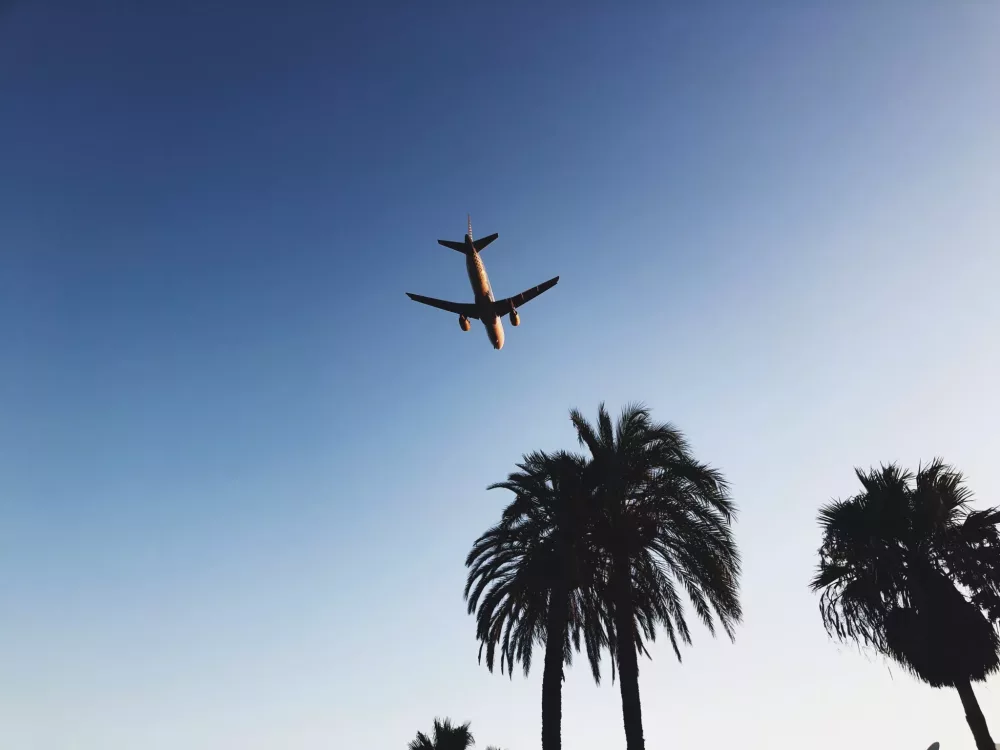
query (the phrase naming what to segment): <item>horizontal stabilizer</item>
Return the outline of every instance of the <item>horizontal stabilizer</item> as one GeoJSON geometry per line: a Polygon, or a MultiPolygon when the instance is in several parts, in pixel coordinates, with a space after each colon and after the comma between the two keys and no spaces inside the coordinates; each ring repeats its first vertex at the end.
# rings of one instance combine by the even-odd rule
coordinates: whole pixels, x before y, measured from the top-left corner
{"type": "Polygon", "coordinates": [[[451,302],[410,293],[406,293],[409,298],[420,303],[427,305],[472,319],[479,319],[478,311],[475,304],[471,303],[463,303],[451,302]]]}
{"type": "Polygon", "coordinates": [[[477,252],[481,252],[485,247],[498,238],[498,232],[488,236],[474,241],[474,246],[477,252]]]}
{"type": "Polygon", "coordinates": [[[458,242],[446,240],[440,240],[439,238],[438,243],[441,245],[452,249],[465,254],[466,250],[466,246],[464,242],[458,242]]]}
{"type": "Polygon", "coordinates": [[[559,280],[558,276],[548,280],[537,286],[523,292],[513,297],[499,300],[494,303],[494,310],[496,314],[501,316],[509,313],[513,310],[525,304],[557,284],[559,280]]]}

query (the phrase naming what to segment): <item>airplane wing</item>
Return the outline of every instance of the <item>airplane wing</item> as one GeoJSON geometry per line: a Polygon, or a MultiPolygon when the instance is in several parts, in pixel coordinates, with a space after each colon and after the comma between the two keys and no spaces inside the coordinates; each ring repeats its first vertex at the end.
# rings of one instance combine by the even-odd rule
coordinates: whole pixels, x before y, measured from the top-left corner
{"type": "Polygon", "coordinates": [[[408,297],[417,302],[450,312],[461,315],[471,319],[479,319],[477,309],[475,305],[471,303],[459,303],[446,301],[414,294],[410,293],[406,293],[408,297]]]}
{"type": "Polygon", "coordinates": [[[494,304],[494,309],[497,315],[502,315],[510,313],[514,309],[520,307],[549,289],[556,285],[559,280],[559,276],[557,276],[535,287],[525,291],[515,296],[496,301],[494,304]]]}

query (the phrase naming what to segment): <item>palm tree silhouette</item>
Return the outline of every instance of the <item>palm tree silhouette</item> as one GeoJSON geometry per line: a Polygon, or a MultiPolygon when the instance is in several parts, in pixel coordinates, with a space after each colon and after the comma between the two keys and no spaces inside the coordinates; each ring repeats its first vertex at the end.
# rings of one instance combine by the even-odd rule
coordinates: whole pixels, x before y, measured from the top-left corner
{"type": "Polygon", "coordinates": [[[820,593],[820,610],[827,633],[841,641],[852,640],[889,657],[932,687],[952,686],[958,691],[978,750],[997,750],[970,682],[983,680],[1000,667],[1000,642],[990,620],[996,621],[1000,567],[997,526],[1000,510],[970,511],[971,496],[960,473],[937,459],[914,475],[893,465],[866,473],[855,469],[864,491],[846,500],[831,502],[818,512],[823,534],[818,571],[810,587],[820,593]],[[969,591],[968,599],[958,585],[969,591]]]}
{"type": "Polygon", "coordinates": [[[594,577],[597,558],[589,538],[592,496],[586,483],[587,460],[563,451],[552,455],[539,451],[526,456],[506,481],[489,486],[509,490],[516,496],[503,513],[500,522],[477,539],[465,562],[469,570],[465,591],[469,614],[476,612],[481,660],[485,648],[487,666],[492,672],[499,646],[500,668],[512,674],[514,662],[521,662],[526,675],[529,671],[535,642],[545,643],[542,695],[542,750],[558,750],[561,746],[561,693],[564,663],[571,662],[572,645],[579,651],[583,630],[595,679],[599,681],[600,650],[606,643],[599,619],[589,616],[596,612],[594,577]]]}
{"type": "Polygon", "coordinates": [[[471,723],[467,722],[458,726],[453,725],[450,719],[446,718],[444,720],[434,719],[433,739],[422,732],[418,732],[416,738],[408,744],[409,750],[466,750],[474,744],[474,739],[469,729],[471,723]]]}
{"type": "Polygon", "coordinates": [[[646,651],[643,639],[654,640],[657,626],[662,625],[679,660],[678,641],[692,642],[679,590],[685,591],[697,615],[713,634],[715,618],[731,639],[742,616],[738,595],[740,560],[731,527],[736,511],[721,473],[695,460],[681,433],[671,425],[654,423],[647,408],[637,404],[625,406],[615,426],[602,403],[594,427],[575,408],[570,416],[581,443],[592,455],[588,470],[598,511],[593,527],[594,544],[605,554],[603,587],[599,599],[614,671],[616,664],[619,673],[624,726],[628,750],[644,750],[637,654],[646,651]]]}

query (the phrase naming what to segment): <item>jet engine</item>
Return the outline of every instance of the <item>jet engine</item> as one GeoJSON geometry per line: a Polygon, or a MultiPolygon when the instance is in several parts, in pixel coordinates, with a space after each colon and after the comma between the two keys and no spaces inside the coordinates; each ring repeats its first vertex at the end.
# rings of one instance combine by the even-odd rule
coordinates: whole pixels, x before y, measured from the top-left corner
{"type": "Polygon", "coordinates": [[[470,330],[471,326],[469,319],[463,315],[459,315],[459,323],[462,330],[466,332],[470,330]]]}
{"type": "Polygon", "coordinates": [[[511,310],[509,317],[511,324],[515,327],[519,325],[520,321],[519,315],[516,310],[511,310]]]}

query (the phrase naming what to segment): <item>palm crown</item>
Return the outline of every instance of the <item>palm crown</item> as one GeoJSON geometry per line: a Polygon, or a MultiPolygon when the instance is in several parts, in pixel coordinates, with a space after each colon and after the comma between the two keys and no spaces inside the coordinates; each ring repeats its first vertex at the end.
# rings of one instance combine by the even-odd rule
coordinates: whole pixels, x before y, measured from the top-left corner
{"type": "Polygon", "coordinates": [[[821,592],[821,612],[826,629],[837,638],[856,640],[893,658],[933,686],[952,686],[956,678],[982,679],[1000,667],[996,636],[986,617],[954,585],[959,580],[971,590],[973,602],[978,598],[988,603],[996,591],[998,570],[992,556],[999,511],[970,512],[970,495],[959,474],[937,460],[914,475],[893,465],[868,473],[856,472],[865,491],[847,500],[834,502],[819,511],[824,534],[819,569],[811,587],[821,592]],[[926,638],[940,628],[957,628],[965,638],[944,637],[933,646],[926,638]],[[989,553],[984,560],[977,553],[977,543],[989,553]]]}
{"type": "MultiPolygon", "coordinates": [[[[652,423],[648,410],[638,404],[625,407],[615,427],[602,403],[595,429],[577,410],[570,414],[580,441],[592,454],[592,480],[597,487],[599,516],[595,533],[598,543],[611,559],[616,553],[627,557],[630,566],[637,620],[635,635],[654,640],[657,625],[663,625],[678,659],[682,658],[678,642],[692,643],[680,591],[686,593],[700,620],[714,634],[716,618],[730,638],[743,613],[737,595],[741,562],[731,528],[736,511],[721,473],[695,460],[683,435],[673,425],[652,423]]],[[[635,647],[645,650],[640,639],[635,647]]]]}
{"type": "MultiPolygon", "coordinates": [[[[589,521],[585,480],[586,463],[581,457],[563,452],[552,455],[536,452],[526,456],[506,481],[490,485],[490,489],[502,488],[514,492],[515,498],[503,512],[500,522],[478,538],[467,557],[466,565],[470,568],[465,591],[470,614],[476,611],[480,658],[485,650],[487,668],[493,670],[499,646],[500,668],[512,674],[514,662],[520,662],[526,675],[530,669],[534,644],[545,642],[551,592],[559,589],[569,597],[568,624],[563,650],[565,662],[571,661],[571,645],[580,650],[588,612],[593,610],[592,598],[595,557],[588,545],[589,521]]],[[[599,680],[600,647],[604,644],[599,630],[592,625],[586,632],[586,645],[595,676],[599,680]]]]}
{"type": "Polygon", "coordinates": [[[840,640],[854,640],[889,657],[933,687],[954,686],[960,693],[978,748],[995,749],[970,684],[1000,669],[1000,643],[991,621],[997,617],[998,556],[997,531],[1000,510],[973,511],[968,507],[971,497],[960,474],[937,459],[914,475],[892,465],[868,472],[855,471],[864,491],[846,500],[833,502],[821,509],[819,519],[824,532],[818,571],[812,583],[813,590],[821,592],[820,609],[826,631],[840,640]],[[957,586],[969,591],[969,599],[957,586]]]}
{"type": "Polygon", "coordinates": [[[474,739],[470,731],[470,722],[459,725],[453,725],[450,719],[446,718],[444,720],[434,719],[433,736],[428,736],[422,732],[418,732],[416,738],[408,744],[409,750],[466,750],[474,744],[474,739]]]}

